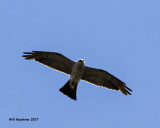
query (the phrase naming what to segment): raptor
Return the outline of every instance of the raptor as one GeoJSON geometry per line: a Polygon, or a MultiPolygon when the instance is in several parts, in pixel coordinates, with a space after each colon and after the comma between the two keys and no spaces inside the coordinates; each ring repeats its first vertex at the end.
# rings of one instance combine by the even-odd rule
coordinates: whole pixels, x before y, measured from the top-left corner
{"type": "Polygon", "coordinates": [[[70,78],[63,87],[59,89],[62,93],[66,95],[72,99],[76,100],[76,96],[77,86],[80,80],[83,80],[92,84],[106,88],[114,90],[120,91],[125,95],[131,95],[132,90],[126,86],[126,84],[119,79],[114,76],[108,72],[101,69],[92,68],[87,66],[85,66],[84,60],[81,59],[76,62],[73,61],[69,59],[63,55],[59,53],[53,52],[37,51],[33,51],[31,52],[24,52],[24,55],[21,57],[25,57],[26,60],[32,60],[32,59],[47,66],[64,73],[70,75],[70,78]]]}

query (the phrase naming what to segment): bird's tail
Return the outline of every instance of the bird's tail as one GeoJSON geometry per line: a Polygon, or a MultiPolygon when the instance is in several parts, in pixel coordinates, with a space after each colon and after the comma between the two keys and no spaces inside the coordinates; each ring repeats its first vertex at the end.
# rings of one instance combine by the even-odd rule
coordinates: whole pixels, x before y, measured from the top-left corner
{"type": "Polygon", "coordinates": [[[78,83],[71,83],[72,84],[73,84],[72,87],[73,87],[72,89],[70,85],[70,81],[69,79],[68,81],[63,87],[58,90],[72,99],[76,100],[76,95],[77,85],[78,83]]]}

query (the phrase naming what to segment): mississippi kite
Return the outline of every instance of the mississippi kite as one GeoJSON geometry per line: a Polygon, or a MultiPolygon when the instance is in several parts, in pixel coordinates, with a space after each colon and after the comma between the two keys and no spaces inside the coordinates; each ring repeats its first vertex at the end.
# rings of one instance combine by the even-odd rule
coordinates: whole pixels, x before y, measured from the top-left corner
{"type": "Polygon", "coordinates": [[[23,58],[24,56],[26,60],[30,60],[32,59],[47,66],[51,67],[51,68],[67,74],[70,75],[70,79],[68,81],[63,87],[59,89],[62,93],[66,95],[72,99],[76,100],[76,94],[77,86],[80,80],[83,80],[92,84],[106,88],[110,89],[117,90],[121,91],[124,95],[131,95],[132,90],[126,86],[126,84],[111,74],[106,71],[99,69],[89,67],[85,66],[84,61],[82,59],[77,62],[75,62],[69,59],[63,55],[59,53],[53,52],[35,51],[31,51],[33,52],[24,52],[23,58]]]}

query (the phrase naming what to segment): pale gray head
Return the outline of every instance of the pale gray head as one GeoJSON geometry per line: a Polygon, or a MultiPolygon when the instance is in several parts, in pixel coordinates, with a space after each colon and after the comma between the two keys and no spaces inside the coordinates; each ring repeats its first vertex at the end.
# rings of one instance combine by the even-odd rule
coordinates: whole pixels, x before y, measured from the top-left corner
{"type": "Polygon", "coordinates": [[[85,63],[86,62],[82,59],[81,59],[77,62],[81,62],[85,63]]]}

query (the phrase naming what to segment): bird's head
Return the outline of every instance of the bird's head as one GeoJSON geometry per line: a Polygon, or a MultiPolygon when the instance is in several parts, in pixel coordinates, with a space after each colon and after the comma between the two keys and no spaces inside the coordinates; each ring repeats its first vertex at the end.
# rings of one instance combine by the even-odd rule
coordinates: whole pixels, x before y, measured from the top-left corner
{"type": "Polygon", "coordinates": [[[84,64],[84,61],[85,60],[81,59],[77,62],[83,62],[84,64]]]}
{"type": "Polygon", "coordinates": [[[85,61],[82,59],[81,59],[77,62],[84,65],[85,65],[85,61]]]}
{"type": "Polygon", "coordinates": [[[80,61],[79,59],[77,63],[82,66],[85,66],[85,61],[82,59],[80,59],[80,61]]]}

